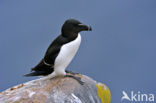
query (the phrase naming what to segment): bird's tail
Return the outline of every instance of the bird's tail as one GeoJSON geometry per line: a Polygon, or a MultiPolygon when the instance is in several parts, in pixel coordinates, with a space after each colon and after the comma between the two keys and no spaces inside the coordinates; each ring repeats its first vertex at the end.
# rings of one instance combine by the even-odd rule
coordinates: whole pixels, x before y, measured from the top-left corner
{"type": "Polygon", "coordinates": [[[43,71],[34,71],[36,72],[32,72],[28,74],[23,75],[27,77],[32,76],[44,76],[45,72],[43,71]]]}

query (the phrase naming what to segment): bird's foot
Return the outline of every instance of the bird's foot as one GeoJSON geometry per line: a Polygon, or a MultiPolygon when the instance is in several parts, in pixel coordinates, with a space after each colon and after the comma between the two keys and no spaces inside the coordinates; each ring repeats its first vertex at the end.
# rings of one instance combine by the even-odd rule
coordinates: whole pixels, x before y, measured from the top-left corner
{"type": "Polygon", "coordinates": [[[73,75],[79,74],[81,73],[75,73],[69,70],[65,70],[66,73],[69,73],[73,75]]]}
{"type": "Polygon", "coordinates": [[[85,83],[80,79],[82,78],[71,75],[65,75],[65,77],[69,77],[74,79],[82,85],[85,83]]]}

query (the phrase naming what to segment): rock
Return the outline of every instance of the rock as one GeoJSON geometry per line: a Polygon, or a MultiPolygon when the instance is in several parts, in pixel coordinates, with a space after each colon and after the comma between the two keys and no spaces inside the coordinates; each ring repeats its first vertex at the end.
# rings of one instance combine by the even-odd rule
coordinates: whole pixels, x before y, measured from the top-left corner
{"type": "Polygon", "coordinates": [[[52,79],[44,77],[39,79],[33,80],[10,88],[0,93],[0,103],[110,103],[111,97],[111,95],[108,87],[101,83],[98,83],[85,75],[77,74],[74,76],[80,77],[84,84],[82,85],[75,80],[75,79],[67,77],[56,77],[52,79]]]}

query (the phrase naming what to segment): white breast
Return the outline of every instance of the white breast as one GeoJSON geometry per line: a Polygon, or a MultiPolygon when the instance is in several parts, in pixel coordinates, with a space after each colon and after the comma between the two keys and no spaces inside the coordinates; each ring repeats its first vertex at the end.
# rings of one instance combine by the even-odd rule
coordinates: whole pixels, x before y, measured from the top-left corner
{"type": "Polygon", "coordinates": [[[81,41],[81,36],[82,35],[78,34],[77,38],[71,42],[68,43],[62,46],[58,55],[55,60],[54,65],[54,71],[56,75],[65,75],[66,73],[65,74],[65,69],[69,64],[75,55],[80,45],[81,41]]]}

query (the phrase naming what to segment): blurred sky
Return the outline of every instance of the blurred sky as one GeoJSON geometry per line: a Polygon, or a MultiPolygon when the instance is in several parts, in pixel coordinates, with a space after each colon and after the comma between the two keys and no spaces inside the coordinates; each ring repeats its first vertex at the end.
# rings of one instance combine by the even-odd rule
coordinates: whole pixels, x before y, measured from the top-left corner
{"type": "MultiPolygon", "coordinates": [[[[140,91],[142,93],[153,93],[156,95],[156,34],[156,0],[9,0],[0,0],[0,71],[0,92],[10,87],[36,78],[29,78],[21,76],[30,72],[30,68],[36,65],[44,55],[45,52],[50,43],[60,34],[60,29],[65,20],[69,18],[75,18],[86,24],[91,25],[93,30],[92,32],[81,32],[82,38],[82,44],[76,56],[67,69],[84,74],[100,82],[104,83],[110,88],[112,96],[112,103],[120,103],[121,101],[122,91],[125,90],[128,94],[132,90],[136,92],[140,91]]],[[[128,103],[126,100],[124,103],[128,103]]]]}

